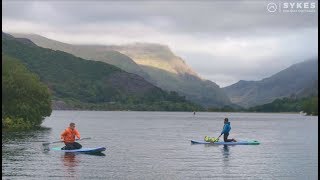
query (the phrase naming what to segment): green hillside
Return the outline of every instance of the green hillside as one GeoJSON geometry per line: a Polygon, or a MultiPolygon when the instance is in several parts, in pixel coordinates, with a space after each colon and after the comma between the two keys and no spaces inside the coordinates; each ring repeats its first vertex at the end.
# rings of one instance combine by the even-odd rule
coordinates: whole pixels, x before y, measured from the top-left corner
{"type": "Polygon", "coordinates": [[[185,96],[187,100],[200,104],[205,107],[222,107],[227,105],[232,106],[232,104],[224,91],[216,84],[210,81],[201,79],[185,62],[184,60],[173,53],[168,46],[150,43],[137,43],[126,45],[111,45],[107,46],[103,45],[76,45],[68,44],[53,40],[34,34],[12,34],[16,37],[27,38],[31,40],[39,46],[46,48],[50,48],[55,50],[59,50],[70,53],[76,56],[91,60],[95,60],[109,63],[118,67],[128,72],[136,74],[164,90],[177,92],[181,95],[185,96]]]}
{"type": "Polygon", "coordinates": [[[138,75],[128,73],[112,65],[97,61],[86,60],[61,51],[57,51],[39,47],[33,44],[26,44],[14,38],[3,35],[2,36],[2,52],[17,58],[21,60],[26,67],[39,76],[42,82],[46,83],[52,92],[54,100],[62,101],[77,109],[121,110],[156,110],[183,111],[202,110],[202,107],[189,102],[174,92],[168,93],[146,81],[138,75]]]}
{"type": "Polygon", "coordinates": [[[130,73],[136,74],[142,77],[147,80],[150,78],[134,61],[127,56],[111,49],[103,46],[95,45],[97,46],[87,45],[75,45],[64,43],[46,38],[35,34],[12,34],[18,38],[26,38],[32,41],[38,46],[55,50],[58,50],[75,55],[75,56],[80,57],[84,59],[104,62],[115,66],[130,73]]]}
{"type": "Polygon", "coordinates": [[[226,96],[222,89],[220,88],[214,83],[210,81],[201,80],[197,77],[189,74],[180,75],[173,73],[168,72],[160,69],[147,66],[141,66],[152,78],[151,82],[159,87],[163,88],[165,90],[171,90],[173,89],[183,96],[186,96],[187,99],[193,102],[196,102],[206,107],[224,107],[221,105],[225,104],[235,107],[231,103],[227,103],[228,101],[226,96]]]}

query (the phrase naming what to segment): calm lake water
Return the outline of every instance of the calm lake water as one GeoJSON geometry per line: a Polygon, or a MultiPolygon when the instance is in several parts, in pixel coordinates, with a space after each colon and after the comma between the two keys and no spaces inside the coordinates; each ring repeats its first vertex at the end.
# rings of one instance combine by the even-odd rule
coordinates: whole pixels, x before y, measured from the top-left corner
{"type": "MultiPolygon", "coordinates": [[[[192,112],[115,112],[93,111],[53,111],[52,115],[44,120],[43,127],[48,127],[34,132],[14,133],[2,133],[2,179],[135,179],[139,180],[146,179],[182,179],[275,179],[318,179],[318,117],[310,117],[297,114],[234,113],[204,113],[198,112],[194,117],[192,112]],[[76,123],[76,127],[80,132],[82,137],[89,137],[93,139],[80,141],[84,147],[106,146],[107,150],[101,156],[84,154],[71,155],[53,151],[45,152],[42,147],[42,142],[59,140],[60,134],[68,125],[71,121],[76,123]],[[260,145],[219,146],[215,145],[191,145],[190,140],[202,140],[206,135],[217,137],[220,133],[223,126],[223,120],[227,116],[231,123],[232,129],[229,137],[244,140],[254,139],[260,141],[260,145]]],[[[53,146],[64,146],[58,143],[53,146]]]]}

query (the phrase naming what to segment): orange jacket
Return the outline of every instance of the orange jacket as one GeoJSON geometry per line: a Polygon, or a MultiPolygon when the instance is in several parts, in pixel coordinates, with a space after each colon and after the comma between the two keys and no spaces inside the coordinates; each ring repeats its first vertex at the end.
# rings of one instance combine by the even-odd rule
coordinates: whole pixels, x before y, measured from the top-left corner
{"type": "Polygon", "coordinates": [[[80,134],[77,129],[72,130],[72,129],[68,127],[68,128],[64,130],[61,134],[61,139],[66,143],[71,143],[75,142],[75,137],[79,138],[80,140],[80,134]]]}

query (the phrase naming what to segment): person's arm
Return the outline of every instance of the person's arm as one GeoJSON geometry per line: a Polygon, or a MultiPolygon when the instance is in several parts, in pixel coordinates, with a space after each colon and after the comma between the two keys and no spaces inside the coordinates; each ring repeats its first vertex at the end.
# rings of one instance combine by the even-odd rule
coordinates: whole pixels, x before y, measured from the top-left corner
{"type": "Polygon", "coordinates": [[[223,129],[219,137],[217,138],[220,138],[222,134],[224,134],[226,130],[226,125],[224,125],[223,129]]]}
{"type": "Polygon", "coordinates": [[[75,134],[78,139],[80,139],[80,135],[79,131],[75,129],[75,134]]]}
{"type": "Polygon", "coordinates": [[[65,135],[66,136],[67,131],[65,129],[61,134],[61,140],[65,141],[64,140],[65,135]]]}
{"type": "Polygon", "coordinates": [[[225,130],[225,126],[223,126],[223,128],[219,137],[217,138],[219,139],[221,137],[225,130]]]}

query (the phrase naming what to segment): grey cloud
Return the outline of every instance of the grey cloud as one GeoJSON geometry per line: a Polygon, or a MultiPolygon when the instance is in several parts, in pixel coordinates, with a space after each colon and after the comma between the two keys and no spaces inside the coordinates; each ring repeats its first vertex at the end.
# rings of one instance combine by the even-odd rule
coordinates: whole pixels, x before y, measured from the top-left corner
{"type": "MultiPolygon", "coordinates": [[[[242,1],[238,0],[224,1],[212,1],[208,0],[196,1],[187,0],[175,1],[107,1],[40,1],[31,0],[21,1],[14,1],[4,0],[2,19],[7,21],[16,20],[33,23],[40,27],[44,26],[42,33],[49,31],[53,37],[67,37],[81,41],[85,34],[96,35],[96,39],[101,40],[102,35],[112,35],[114,39],[132,37],[141,39],[146,38],[158,41],[160,35],[162,42],[175,42],[175,46],[185,46],[193,43],[191,49],[196,46],[204,45],[200,43],[216,44],[212,47],[220,46],[226,37],[236,41],[243,40],[255,43],[246,50],[249,54],[251,50],[257,51],[251,53],[260,53],[275,49],[272,55],[266,55],[256,58],[252,63],[244,64],[247,55],[239,52],[240,57],[232,57],[232,49],[224,56],[212,54],[206,54],[206,52],[192,52],[174,47],[179,51],[173,52],[185,59],[187,63],[204,77],[216,81],[218,77],[225,79],[224,85],[236,80],[259,80],[287,67],[292,64],[318,55],[318,13],[269,13],[266,8],[269,2],[279,3],[284,1],[254,0],[242,1]],[[277,47],[271,47],[261,42],[255,42],[254,39],[262,39],[277,39],[277,47]],[[142,36],[138,33],[132,32],[142,30],[150,34],[142,36]],[[122,33],[116,32],[119,28],[123,28],[122,33]],[[182,37],[187,39],[180,39],[182,37]]],[[[311,0],[310,2],[316,2],[318,8],[318,1],[311,0]]],[[[83,43],[93,37],[86,38],[83,43]]],[[[236,49],[238,50],[236,46],[229,46],[236,49]]],[[[289,1],[293,3],[302,1],[289,1]]]]}
{"type": "Polygon", "coordinates": [[[160,17],[172,23],[169,26],[161,30],[175,32],[200,32],[246,34],[264,32],[276,29],[292,30],[292,28],[313,27],[317,27],[317,13],[301,13],[303,14],[283,13],[271,14],[266,9],[268,1],[209,1],[205,0],[203,1],[153,1],[149,2],[143,1],[121,1],[117,2],[113,1],[94,1],[90,2],[82,1],[68,1],[64,2],[60,1],[41,1],[43,2],[34,1],[19,3],[12,3],[5,1],[3,9],[5,18],[13,17],[20,18],[27,20],[32,20],[35,18],[41,19],[42,22],[46,22],[51,14],[45,14],[38,17],[37,11],[41,11],[41,7],[51,7],[57,16],[55,21],[56,25],[80,26],[89,23],[118,22],[139,21],[148,24],[160,17]],[[39,9],[35,11],[32,7],[37,4],[39,9]]]}

